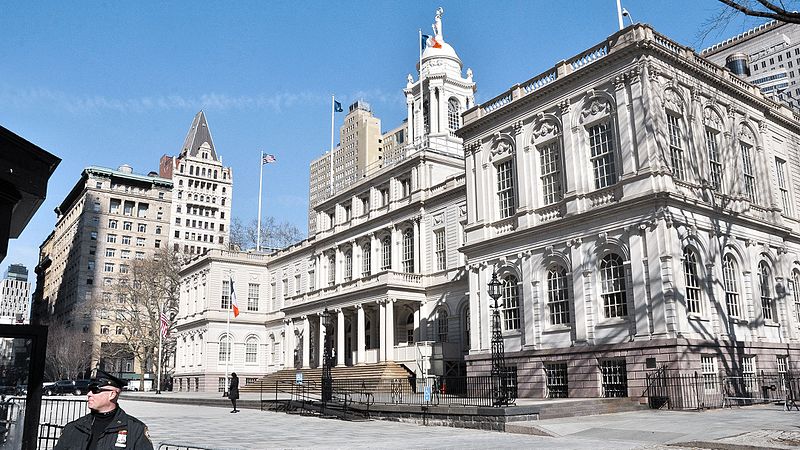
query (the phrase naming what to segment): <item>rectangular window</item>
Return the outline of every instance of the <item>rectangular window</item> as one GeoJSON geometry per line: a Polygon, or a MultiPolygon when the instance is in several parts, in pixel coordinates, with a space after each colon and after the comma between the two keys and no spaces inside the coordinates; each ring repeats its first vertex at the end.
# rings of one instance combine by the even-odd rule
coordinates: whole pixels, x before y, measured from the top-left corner
{"type": "Polygon", "coordinates": [[[617,180],[612,132],[610,122],[604,122],[589,128],[590,148],[591,159],[596,190],[615,184],[617,180]]]}
{"type": "Polygon", "coordinates": [[[108,257],[115,257],[115,254],[116,250],[112,248],[107,248],[105,252],[105,256],[108,257]]]}
{"type": "Polygon", "coordinates": [[[335,254],[331,254],[328,258],[328,285],[331,286],[335,283],[335,278],[336,268],[335,266],[336,262],[335,258],[335,254]]]}
{"type": "Polygon", "coordinates": [[[118,221],[114,219],[109,219],[108,222],[108,228],[113,229],[117,229],[118,227],[118,221]]]}
{"type": "Polygon", "coordinates": [[[543,199],[543,205],[549,205],[555,203],[561,200],[563,195],[562,187],[561,160],[560,156],[561,152],[559,141],[558,140],[545,145],[540,148],[541,183],[543,199]]]}
{"type": "Polygon", "coordinates": [[[271,296],[272,310],[277,312],[280,308],[277,298],[277,287],[276,283],[271,283],[270,288],[271,296]]]}
{"type": "Polygon", "coordinates": [[[381,187],[383,188],[379,188],[379,193],[381,200],[381,206],[387,206],[389,203],[389,191],[388,187],[381,187]]]}
{"type": "Polygon", "coordinates": [[[128,221],[124,221],[123,224],[123,230],[126,231],[131,231],[133,223],[128,221]]]}
{"type": "Polygon", "coordinates": [[[131,241],[131,236],[122,236],[122,238],[121,243],[124,245],[130,245],[131,241]]]}
{"type": "Polygon", "coordinates": [[[410,177],[400,178],[401,193],[402,199],[411,195],[411,179],[410,177]]]}
{"type": "Polygon", "coordinates": [[[568,388],[567,363],[546,363],[545,366],[546,378],[547,398],[568,398],[568,388]]]}
{"type": "Polygon", "coordinates": [[[709,162],[710,181],[713,189],[720,192],[722,190],[723,174],[723,169],[718,148],[718,133],[715,131],[710,129],[706,129],[705,138],[709,162]]]}
{"type": "Polygon", "coordinates": [[[345,205],[344,207],[343,205],[344,220],[345,222],[349,222],[352,218],[352,209],[350,205],[345,205]]]}
{"type": "Polygon", "coordinates": [[[143,238],[137,238],[136,241],[136,246],[139,247],[144,247],[145,245],[145,239],[143,238]]]}
{"type": "Polygon", "coordinates": [[[362,249],[362,277],[368,277],[371,273],[371,244],[366,244],[362,249]]]}
{"type": "Polygon", "coordinates": [[[259,293],[260,285],[255,283],[248,283],[248,298],[247,307],[248,311],[258,311],[259,293]]]}
{"type": "Polygon", "coordinates": [[[110,205],[109,212],[115,214],[119,214],[120,210],[121,201],[118,199],[110,199],[110,205]]]}
{"type": "Polygon", "coordinates": [[[107,236],[107,243],[116,243],[117,237],[117,235],[115,234],[110,234],[108,235],[107,236]]]}
{"type": "Polygon", "coordinates": [[[718,377],[716,357],[712,356],[701,356],[701,367],[703,379],[703,385],[706,393],[716,393],[718,390],[718,377]]]}
{"type": "Polygon", "coordinates": [[[145,233],[146,231],[146,224],[139,223],[138,225],[137,223],[137,231],[141,233],[145,233]]]}
{"type": "Polygon", "coordinates": [[[782,201],[783,211],[785,215],[792,215],[791,202],[787,183],[786,182],[786,167],[785,161],[776,158],[776,167],[777,179],[782,201]]]}
{"type": "Polygon", "coordinates": [[[114,264],[109,262],[105,262],[107,263],[104,263],[104,272],[108,272],[109,273],[114,272],[114,264]]]}
{"type": "Polygon", "coordinates": [[[219,377],[218,380],[218,392],[225,392],[227,389],[225,377],[219,377]]]}
{"type": "Polygon", "coordinates": [[[446,270],[446,252],[445,229],[443,228],[434,231],[435,243],[435,252],[436,270],[446,270]]]}
{"type": "Polygon", "coordinates": [[[312,291],[316,289],[316,275],[315,270],[312,265],[312,267],[308,273],[308,287],[309,291],[312,291]]]}
{"type": "Polygon", "coordinates": [[[756,378],[756,356],[744,356],[742,359],[742,365],[743,387],[746,391],[748,393],[752,395],[760,395],[759,390],[758,381],[756,378]]]}
{"type": "Polygon", "coordinates": [[[353,255],[352,250],[347,250],[344,255],[344,280],[345,282],[353,280],[352,279],[353,267],[353,263],[352,259],[353,255]]]}
{"type": "Polygon", "coordinates": [[[757,195],[755,180],[751,155],[752,146],[748,145],[743,142],[740,142],[740,149],[742,158],[745,192],[746,195],[751,202],[756,203],[757,195]]]}
{"type": "Polygon", "coordinates": [[[507,160],[497,165],[497,192],[500,218],[507,218],[515,215],[515,199],[513,173],[513,160],[507,160]]]}
{"type": "Polygon", "coordinates": [[[126,201],[124,202],[123,213],[125,215],[131,215],[133,214],[134,202],[130,201],[126,201]]]}
{"type": "Polygon", "coordinates": [[[221,308],[223,310],[227,310],[231,308],[231,301],[230,280],[223,280],[222,283],[221,308]]]}
{"type": "Polygon", "coordinates": [[[295,289],[295,295],[299,295],[301,292],[301,276],[302,275],[299,274],[295,275],[294,287],[295,289]]]}
{"type": "Polygon", "coordinates": [[[257,348],[258,344],[253,338],[246,343],[245,355],[246,357],[245,362],[251,364],[257,363],[257,348]]]}
{"type": "Polygon", "coordinates": [[[674,177],[679,180],[685,180],[684,161],[684,157],[682,141],[682,133],[680,125],[680,118],[674,114],[667,113],[667,120],[669,137],[670,155],[670,162],[674,177]]]}
{"type": "Polygon", "coordinates": [[[626,361],[623,359],[602,360],[601,365],[602,383],[603,397],[628,397],[626,361]]]}

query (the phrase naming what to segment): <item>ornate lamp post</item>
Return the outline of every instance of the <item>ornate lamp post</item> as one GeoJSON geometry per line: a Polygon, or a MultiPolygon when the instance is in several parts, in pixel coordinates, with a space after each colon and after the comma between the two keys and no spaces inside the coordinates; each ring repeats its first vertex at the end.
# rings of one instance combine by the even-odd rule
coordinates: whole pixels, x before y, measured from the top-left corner
{"type": "Polygon", "coordinates": [[[494,302],[492,306],[492,328],[491,351],[491,374],[494,400],[493,402],[494,406],[505,406],[509,404],[509,398],[507,394],[507,387],[504,354],[504,343],[501,326],[500,309],[503,306],[498,301],[502,295],[502,284],[497,278],[496,272],[493,272],[491,281],[488,284],[488,295],[492,298],[494,302]]]}
{"type": "Polygon", "coordinates": [[[332,348],[332,340],[329,331],[331,327],[331,315],[326,307],[322,314],[322,323],[325,329],[323,352],[322,371],[322,392],[323,412],[326,403],[332,399],[332,376],[331,372],[332,348]]]}

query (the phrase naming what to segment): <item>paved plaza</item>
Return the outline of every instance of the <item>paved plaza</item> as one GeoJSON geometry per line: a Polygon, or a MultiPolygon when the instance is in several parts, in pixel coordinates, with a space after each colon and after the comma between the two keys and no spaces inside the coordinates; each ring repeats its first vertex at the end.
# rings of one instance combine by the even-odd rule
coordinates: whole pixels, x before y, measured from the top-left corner
{"type": "Polygon", "coordinates": [[[122,405],[127,411],[147,423],[154,443],[165,442],[218,449],[311,448],[435,448],[541,448],[642,449],[711,447],[710,443],[722,444],[716,448],[795,448],[800,445],[800,412],[784,412],[774,406],[695,412],[647,411],[537,421],[517,424],[516,431],[523,433],[526,426],[550,433],[553,437],[430,426],[376,420],[364,422],[351,422],[245,409],[237,414],[229,413],[230,408],[137,401],[123,398],[122,405]]]}

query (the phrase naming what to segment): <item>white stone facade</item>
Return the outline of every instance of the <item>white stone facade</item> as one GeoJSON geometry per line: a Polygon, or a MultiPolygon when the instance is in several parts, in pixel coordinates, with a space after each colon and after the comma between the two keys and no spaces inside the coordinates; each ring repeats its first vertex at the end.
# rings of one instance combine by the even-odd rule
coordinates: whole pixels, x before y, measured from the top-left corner
{"type": "Polygon", "coordinates": [[[775,372],[785,356],[796,369],[800,358],[800,251],[798,208],[792,181],[800,171],[798,155],[800,125],[788,109],[767,99],[756,89],[645,26],[635,25],[490,101],[467,111],[459,136],[464,137],[467,180],[467,244],[463,249],[468,261],[472,351],[468,359],[469,374],[489,373],[491,344],[490,311],[486,286],[495,271],[504,287],[502,318],[507,364],[516,371],[520,396],[548,397],[552,381],[546,374],[562,363],[568,380],[570,396],[607,396],[606,362],[628,373],[627,395],[642,395],[644,370],[658,366],[699,371],[701,357],[714,358],[720,370],[740,370],[745,358],[756,357],[759,369],[775,372]]]}

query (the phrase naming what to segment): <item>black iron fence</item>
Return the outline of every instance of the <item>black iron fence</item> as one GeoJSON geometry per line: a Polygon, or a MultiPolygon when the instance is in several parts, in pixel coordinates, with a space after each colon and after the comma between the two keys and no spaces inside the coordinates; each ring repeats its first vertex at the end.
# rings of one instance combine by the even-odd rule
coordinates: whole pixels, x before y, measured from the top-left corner
{"type": "Polygon", "coordinates": [[[798,401],[798,394],[800,394],[800,380],[791,373],[754,373],[702,374],[697,372],[685,373],[667,370],[663,368],[646,375],[646,388],[642,395],[648,399],[648,403],[652,408],[689,409],[717,408],[729,406],[776,402],[784,402],[789,406],[798,401]]]}
{"type": "MultiPolygon", "coordinates": [[[[89,412],[87,399],[42,398],[40,411],[39,430],[37,440],[37,448],[41,450],[53,448],[57,442],[65,425],[89,412]]],[[[0,403],[0,437],[5,442],[8,436],[13,435],[14,427],[19,426],[20,412],[26,410],[26,397],[9,397],[0,403]]]]}

